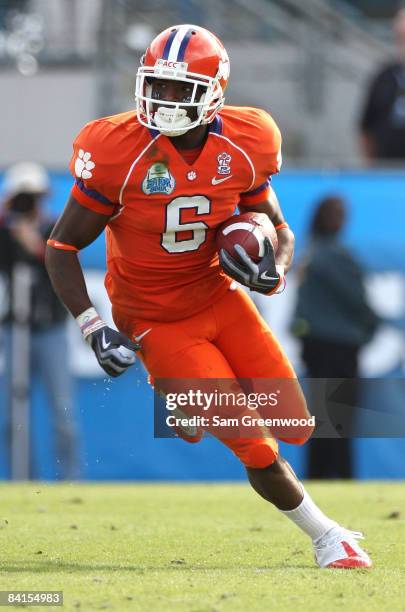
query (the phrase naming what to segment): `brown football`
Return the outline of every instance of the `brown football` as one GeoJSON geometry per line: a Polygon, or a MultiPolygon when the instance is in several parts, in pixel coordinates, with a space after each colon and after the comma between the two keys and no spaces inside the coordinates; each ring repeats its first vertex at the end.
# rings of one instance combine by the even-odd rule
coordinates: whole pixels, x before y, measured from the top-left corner
{"type": "Polygon", "coordinates": [[[277,252],[278,244],[277,233],[273,224],[267,215],[263,213],[253,212],[248,212],[240,215],[234,215],[222,224],[217,230],[216,239],[218,251],[223,248],[233,257],[239,259],[238,255],[234,248],[237,243],[244,248],[251,259],[257,262],[264,256],[264,237],[270,238],[275,253],[277,252]]]}

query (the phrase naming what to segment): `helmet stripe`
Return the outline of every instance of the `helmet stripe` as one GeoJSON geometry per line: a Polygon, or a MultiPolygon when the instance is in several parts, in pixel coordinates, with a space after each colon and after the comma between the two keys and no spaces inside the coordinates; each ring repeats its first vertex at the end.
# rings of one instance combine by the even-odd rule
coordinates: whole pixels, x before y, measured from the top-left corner
{"type": "Polygon", "coordinates": [[[187,32],[182,41],[178,52],[177,61],[182,62],[184,59],[186,48],[190,40],[192,33],[192,29],[190,28],[187,32]]]}
{"type": "Polygon", "coordinates": [[[171,46],[174,39],[178,31],[178,29],[174,29],[171,33],[169,37],[166,42],[163,52],[163,56],[162,54],[163,59],[168,59],[171,46]]]}
{"type": "Polygon", "coordinates": [[[168,60],[171,61],[178,61],[178,54],[182,43],[184,38],[186,38],[190,30],[190,25],[182,25],[178,30],[174,38],[169,51],[168,60]]]}

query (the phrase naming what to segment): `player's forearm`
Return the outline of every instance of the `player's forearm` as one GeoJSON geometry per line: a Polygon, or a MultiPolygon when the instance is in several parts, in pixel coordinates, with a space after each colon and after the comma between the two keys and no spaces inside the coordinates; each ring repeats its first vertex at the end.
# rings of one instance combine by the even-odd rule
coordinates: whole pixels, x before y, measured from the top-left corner
{"type": "Polygon", "coordinates": [[[62,302],[75,318],[92,306],[87,290],[82,269],[76,253],[59,250],[47,246],[45,257],[45,264],[54,289],[59,298],[62,302]]]}
{"type": "MultiPolygon", "coordinates": [[[[284,267],[285,272],[287,272],[292,263],[294,252],[294,246],[295,240],[293,232],[287,227],[285,227],[277,232],[278,240],[278,248],[276,256],[276,264],[284,267]]],[[[271,189],[268,200],[246,208],[239,206],[240,212],[258,212],[266,214],[275,226],[285,224],[285,220],[275,191],[271,189]]]]}
{"type": "Polygon", "coordinates": [[[295,238],[293,232],[288,228],[277,231],[278,243],[278,248],[276,256],[276,264],[284,266],[285,272],[288,271],[292,264],[294,254],[294,250],[295,238]]]}

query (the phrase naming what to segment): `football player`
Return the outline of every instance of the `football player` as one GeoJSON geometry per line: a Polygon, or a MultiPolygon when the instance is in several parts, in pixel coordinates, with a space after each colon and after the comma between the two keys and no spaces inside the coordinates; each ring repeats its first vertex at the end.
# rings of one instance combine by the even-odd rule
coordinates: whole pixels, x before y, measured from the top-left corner
{"type": "MultiPolygon", "coordinates": [[[[256,108],[223,106],[230,68],[227,52],[216,36],[200,26],[182,25],[167,28],[153,40],[142,59],[136,82],[136,110],[89,122],[76,137],[70,168],[75,180],[67,205],[48,243],[46,262],[55,290],[79,324],[84,338],[91,346],[102,368],[111,376],[118,376],[134,363],[137,350],[152,379],[297,379],[286,355],[247,295],[235,281],[270,296],[284,288],[284,276],[292,262],[294,237],[285,220],[278,201],[270,185],[270,177],[281,169],[281,135],[269,113],[256,108]],[[222,250],[219,262],[214,232],[238,207],[241,212],[254,211],[266,213],[277,228],[279,245],[276,257],[268,241],[265,255],[257,265],[240,249],[240,261],[222,250]],[[77,253],[106,231],[107,256],[106,288],[112,304],[113,317],[119,331],[113,330],[101,319],[89,298],[77,253]]],[[[322,567],[368,567],[372,563],[357,541],[361,534],[348,531],[326,516],[315,504],[280,453],[274,436],[221,438],[243,463],[252,487],[312,538],[317,563],[322,567]]],[[[299,390],[296,394],[299,417],[309,416],[299,390]]],[[[304,443],[311,433],[311,427],[289,442],[304,443]]],[[[196,442],[200,435],[183,437],[196,442]]]]}

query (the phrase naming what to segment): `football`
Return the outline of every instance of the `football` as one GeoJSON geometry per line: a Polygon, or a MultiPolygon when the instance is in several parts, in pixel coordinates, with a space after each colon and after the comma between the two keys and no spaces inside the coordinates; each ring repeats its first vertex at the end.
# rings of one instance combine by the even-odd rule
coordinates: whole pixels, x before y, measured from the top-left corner
{"type": "Polygon", "coordinates": [[[240,215],[234,215],[226,221],[218,228],[216,238],[218,251],[224,249],[234,258],[239,259],[238,255],[234,247],[237,243],[242,246],[253,261],[257,262],[264,256],[264,238],[267,237],[271,240],[273,246],[274,252],[277,252],[278,244],[277,233],[273,224],[267,215],[263,213],[253,212],[248,212],[240,215]]]}

